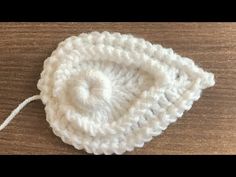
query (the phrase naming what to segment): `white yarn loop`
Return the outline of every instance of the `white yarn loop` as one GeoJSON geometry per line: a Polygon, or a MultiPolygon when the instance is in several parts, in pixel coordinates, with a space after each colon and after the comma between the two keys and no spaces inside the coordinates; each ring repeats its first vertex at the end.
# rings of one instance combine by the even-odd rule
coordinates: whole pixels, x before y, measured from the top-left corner
{"type": "Polygon", "coordinates": [[[11,113],[4,121],[0,126],[0,131],[4,129],[15,117],[27,104],[35,100],[41,99],[40,96],[41,95],[35,95],[26,99],[15,108],[11,113]]]}

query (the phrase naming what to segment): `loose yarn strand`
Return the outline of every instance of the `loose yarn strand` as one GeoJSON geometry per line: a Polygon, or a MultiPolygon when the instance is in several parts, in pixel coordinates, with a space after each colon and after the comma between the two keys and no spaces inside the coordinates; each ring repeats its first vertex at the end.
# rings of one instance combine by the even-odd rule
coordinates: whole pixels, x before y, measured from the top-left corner
{"type": "Polygon", "coordinates": [[[36,100],[40,99],[40,95],[35,95],[33,96],[32,96],[24,100],[23,102],[19,104],[17,108],[14,109],[11,113],[0,126],[0,131],[4,129],[13,119],[27,104],[35,100],[36,100]]]}

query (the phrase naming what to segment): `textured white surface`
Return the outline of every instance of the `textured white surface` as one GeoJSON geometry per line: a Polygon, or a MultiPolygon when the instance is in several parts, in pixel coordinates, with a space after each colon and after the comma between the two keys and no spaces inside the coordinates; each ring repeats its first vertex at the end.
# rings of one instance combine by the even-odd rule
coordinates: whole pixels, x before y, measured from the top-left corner
{"type": "Polygon", "coordinates": [[[134,147],[142,147],[145,142],[149,141],[155,136],[159,135],[170,123],[175,122],[178,118],[182,116],[183,112],[190,109],[194,101],[198,100],[203,89],[214,85],[214,75],[204,71],[194,64],[192,60],[175,54],[171,49],[166,49],[159,45],[153,45],[143,39],[136,38],[131,35],[122,35],[118,33],[102,32],[104,33],[93,32],[88,34],[83,34],[71,37],[60,43],[57,49],[53,52],[51,56],[45,60],[44,68],[37,86],[40,91],[40,97],[45,105],[46,117],[55,134],[60,137],[64,142],[72,145],[78,149],[85,149],[88,153],[101,154],[121,154],[127,151],[132,151],[134,147]]]}

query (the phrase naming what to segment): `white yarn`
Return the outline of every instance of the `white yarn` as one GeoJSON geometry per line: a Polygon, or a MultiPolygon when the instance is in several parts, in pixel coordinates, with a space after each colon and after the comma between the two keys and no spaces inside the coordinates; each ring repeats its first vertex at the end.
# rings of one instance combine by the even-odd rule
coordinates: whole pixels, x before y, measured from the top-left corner
{"type": "Polygon", "coordinates": [[[17,108],[12,111],[11,113],[0,126],[0,131],[6,127],[19,112],[29,103],[35,100],[40,99],[40,95],[35,95],[26,99],[21,103],[19,104],[17,108]]]}
{"type": "MultiPolygon", "coordinates": [[[[153,136],[159,135],[170,123],[175,122],[177,118],[182,116],[183,112],[190,109],[194,101],[198,100],[202,90],[215,84],[213,74],[204,71],[193,63],[191,59],[179,56],[170,49],[166,49],[159,45],[153,45],[143,39],[133,37],[132,35],[121,35],[120,33],[98,32],[94,32],[87,34],[83,33],[78,36],[69,37],[58,45],[58,47],[44,63],[44,68],[37,86],[40,91],[40,97],[45,106],[46,118],[52,128],[54,133],[62,139],[65,143],[73,145],[77,149],[85,149],[88,153],[101,154],[121,154],[127,151],[131,151],[136,147],[142,147],[144,143],[151,140],[153,136]]],[[[4,128],[16,114],[12,114],[8,120],[2,127],[4,128]]],[[[25,104],[16,111],[21,109],[25,104]]]]}

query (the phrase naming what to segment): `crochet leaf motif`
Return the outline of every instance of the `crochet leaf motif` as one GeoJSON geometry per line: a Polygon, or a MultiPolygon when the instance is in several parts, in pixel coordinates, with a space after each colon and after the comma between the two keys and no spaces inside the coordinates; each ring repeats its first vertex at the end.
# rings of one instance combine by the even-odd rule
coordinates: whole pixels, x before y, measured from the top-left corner
{"type": "Polygon", "coordinates": [[[121,154],[127,151],[131,151],[136,147],[142,147],[144,143],[151,140],[153,136],[159,135],[170,123],[175,122],[178,118],[182,116],[183,112],[190,109],[194,101],[198,100],[203,89],[214,85],[214,75],[204,71],[193,63],[193,61],[187,58],[179,56],[170,49],[166,49],[159,45],[154,45],[142,39],[136,38],[130,35],[122,35],[119,33],[102,32],[104,33],[93,32],[88,34],[83,34],[71,37],[60,43],[57,48],[48,59],[45,60],[44,67],[37,85],[39,90],[41,91],[40,96],[45,105],[46,117],[55,134],[60,137],[64,142],[72,145],[78,149],[85,149],[88,153],[101,154],[121,154]]]}

